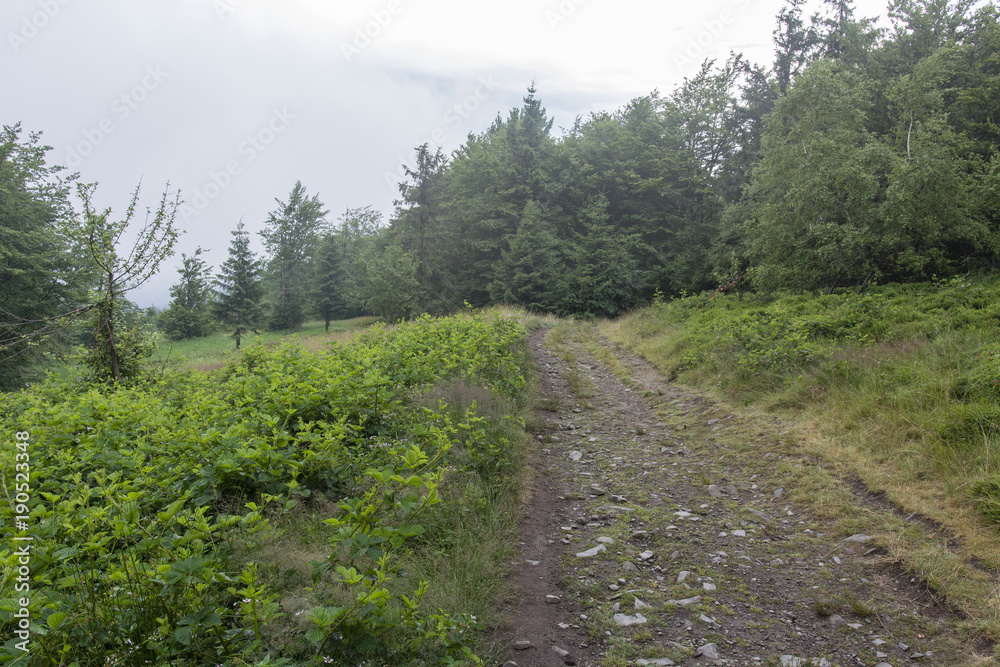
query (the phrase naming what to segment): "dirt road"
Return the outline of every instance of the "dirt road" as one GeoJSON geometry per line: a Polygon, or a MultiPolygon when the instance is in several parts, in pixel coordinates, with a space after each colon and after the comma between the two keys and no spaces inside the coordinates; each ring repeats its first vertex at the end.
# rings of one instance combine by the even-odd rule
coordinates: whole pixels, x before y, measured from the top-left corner
{"type": "Polygon", "coordinates": [[[798,502],[784,472],[791,466],[823,464],[798,459],[788,430],[773,418],[735,415],[694,392],[667,382],[647,362],[615,349],[617,375],[586,351],[584,340],[598,341],[593,332],[546,343],[546,331],[536,331],[529,338],[543,392],[540,427],[534,434],[540,449],[531,501],[524,518],[520,554],[514,569],[518,597],[511,601],[508,667],[661,665],[842,666],[958,665],[990,647],[961,645],[950,628],[954,617],[918,582],[884,562],[879,547],[863,535],[837,533],[798,502]]]}

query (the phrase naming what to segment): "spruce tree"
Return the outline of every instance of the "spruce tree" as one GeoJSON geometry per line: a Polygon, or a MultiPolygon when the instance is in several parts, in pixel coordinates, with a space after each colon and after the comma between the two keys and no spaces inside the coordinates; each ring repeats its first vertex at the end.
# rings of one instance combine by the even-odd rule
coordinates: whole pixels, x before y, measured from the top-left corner
{"type": "Polygon", "coordinates": [[[296,182],[290,194],[287,202],[277,201],[279,208],[270,213],[261,235],[269,255],[268,272],[272,302],[272,311],[268,327],[272,330],[292,330],[298,328],[305,319],[308,282],[310,275],[309,264],[313,257],[327,210],[315,194],[310,198],[301,182],[296,182]]]}
{"type": "Polygon", "coordinates": [[[327,333],[332,319],[345,316],[347,311],[345,269],[344,244],[338,234],[327,234],[319,244],[312,293],[312,304],[314,312],[324,320],[327,333]]]}
{"type": "Polygon", "coordinates": [[[567,298],[566,264],[567,258],[564,245],[560,243],[539,204],[532,200],[525,207],[518,231],[511,240],[509,250],[504,251],[495,271],[495,279],[489,286],[490,296],[494,302],[519,304],[529,309],[547,312],[562,312],[567,298]]]}
{"type": "Polygon", "coordinates": [[[182,265],[180,271],[180,281],[170,288],[171,301],[168,308],[160,317],[161,326],[167,336],[176,340],[203,337],[212,332],[213,318],[211,311],[213,298],[211,286],[211,269],[201,257],[204,251],[199,246],[192,256],[182,255],[182,265]]]}
{"type": "Polygon", "coordinates": [[[232,327],[237,350],[240,349],[242,336],[249,332],[257,332],[262,322],[262,310],[263,286],[261,282],[262,262],[256,258],[250,248],[250,237],[241,220],[233,234],[233,239],[230,245],[228,259],[221,265],[219,273],[214,281],[217,297],[213,308],[216,318],[228,327],[232,327]]]}

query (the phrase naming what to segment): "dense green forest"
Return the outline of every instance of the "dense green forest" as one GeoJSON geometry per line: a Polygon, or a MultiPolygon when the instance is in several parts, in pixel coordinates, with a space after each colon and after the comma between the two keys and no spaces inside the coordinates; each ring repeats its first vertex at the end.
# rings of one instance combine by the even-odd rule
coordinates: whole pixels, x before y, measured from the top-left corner
{"type": "MultiPolygon", "coordinates": [[[[670,297],[712,289],[763,292],[804,289],[823,292],[994,269],[997,265],[1000,224],[1000,14],[993,3],[980,6],[972,0],[892,0],[888,29],[856,14],[848,0],[824,0],[823,11],[806,17],[803,0],[788,0],[777,17],[772,65],[755,64],[734,53],[725,62],[709,61],[671,93],[653,92],[618,109],[578,119],[558,137],[534,84],[522,103],[448,155],[425,143],[405,167],[395,212],[387,222],[371,207],[349,209],[332,221],[324,204],[299,182],[269,215],[261,233],[266,256],[254,257],[244,226],[236,227],[228,261],[215,274],[197,253],[185,256],[169,309],[151,319],[171,338],[200,336],[221,325],[238,338],[257,329],[293,330],[310,316],[327,320],[370,314],[392,320],[506,302],[553,313],[615,316],[660,294],[670,297]]],[[[61,348],[50,343],[58,332],[71,343],[92,342],[95,368],[112,365],[111,378],[127,374],[130,350],[147,351],[138,314],[126,298],[172,250],[177,200],[166,190],[146,244],[115,256],[120,230],[107,211],[74,212],[70,185],[47,163],[39,135],[5,127],[0,148],[0,337],[6,351],[0,379],[8,388],[23,382],[30,363],[61,348]],[[130,340],[130,345],[101,352],[99,340],[130,340]],[[66,328],[66,314],[90,325],[66,328]]],[[[77,195],[86,205],[94,187],[78,187],[77,195]]]]}

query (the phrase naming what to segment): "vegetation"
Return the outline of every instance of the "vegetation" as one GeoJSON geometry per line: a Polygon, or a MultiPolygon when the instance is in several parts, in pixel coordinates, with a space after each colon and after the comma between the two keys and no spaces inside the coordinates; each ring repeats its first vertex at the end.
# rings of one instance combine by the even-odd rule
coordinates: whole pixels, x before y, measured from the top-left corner
{"type": "MultiPolygon", "coordinates": [[[[476,614],[483,605],[482,568],[452,583],[437,582],[443,559],[470,558],[469,567],[496,568],[514,525],[521,433],[517,407],[527,388],[522,328],[509,318],[481,313],[446,319],[422,319],[391,329],[376,327],[348,344],[313,353],[294,342],[271,348],[252,346],[218,373],[181,370],[115,390],[54,378],[21,393],[5,395],[0,410],[4,432],[21,434],[31,479],[18,489],[34,501],[15,503],[13,454],[4,461],[3,538],[8,546],[15,535],[32,537],[30,613],[33,655],[50,664],[215,664],[343,664],[368,660],[391,664],[475,664],[476,614]],[[257,560],[260,552],[309,554],[303,561],[257,560]],[[15,529],[14,514],[27,514],[26,526],[15,529]]],[[[0,554],[6,565],[0,592],[0,627],[9,641],[0,650],[7,660],[17,659],[17,554],[7,547],[0,554]]]]}
{"type": "Polygon", "coordinates": [[[773,299],[705,294],[651,306],[607,327],[614,338],[630,345],[680,381],[709,386],[738,402],[794,413],[799,421],[839,443],[831,458],[867,480],[874,490],[887,489],[895,502],[950,527],[988,553],[994,554],[967,508],[978,507],[985,519],[999,520],[1000,493],[1000,411],[1000,355],[995,340],[1000,318],[1000,282],[958,278],[948,281],[871,288],[863,294],[843,290],[826,296],[788,295],[773,299]]]}
{"type": "Polygon", "coordinates": [[[208,265],[201,257],[203,250],[199,247],[190,258],[182,253],[181,281],[169,289],[172,299],[167,310],[160,315],[160,322],[163,332],[171,338],[180,339],[205,336],[212,330],[214,322],[211,311],[213,297],[210,285],[211,279],[208,265]]]}
{"type": "Polygon", "coordinates": [[[231,336],[235,339],[236,349],[240,349],[242,337],[250,332],[255,332],[260,328],[263,317],[262,307],[263,287],[260,279],[262,266],[250,249],[249,235],[241,221],[233,232],[233,239],[230,245],[228,259],[222,264],[218,277],[214,280],[217,297],[212,304],[214,315],[223,324],[233,328],[231,336]]]}
{"type": "Polygon", "coordinates": [[[297,181],[286,203],[277,199],[278,209],[270,213],[264,229],[261,233],[269,258],[266,275],[272,302],[272,311],[268,326],[271,330],[291,331],[299,327],[306,318],[305,300],[309,260],[313,256],[326,213],[317,195],[307,196],[302,183],[297,181]]]}
{"type": "MultiPolygon", "coordinates": [[[[769,68],[732,53],[725,61],[709,61],[668,95],[652,92],[617,109],[580,118],[559,138],[533,83],[523,101],[449,155],[425,143],[403,167],[396,209],[386,222],[370,207],[349,209],[335,222],[328,222],[326,205],[299,182],[264,222],[263,322],[274,331],[295,331],[310,316],[331,320],[374,314],[388,321],[504,303],[560,314],[617,316],[660,295],[675,297],[721,287],[764,294],[804,289],[820,292],[892,282],[921,282],[936,276],[992,272],[1000,249],[1000,139],[996,109],[1000,108],[1000,11],[994,3],[902,0],[889,5],[890,29],[879,29],[874,19],[855,16],[851,1],[830,0],[812,17],[804,16],[804,0],[787,0],[776,18],[774,61],[769,68]]],[[[8,127],[4,163],[12,199],[5,224],[5,250],[36,284],[59,286],[52,291],[5,295],[6,342],[19,362],[5,364],[6,387],[15,386],[37,348],[30,342],[59,328],[50,318],[78,313],[85,300],[54,307],[79,289],[97,289],[104,270],[85,260],[73,280],[64,280],[80,235],[59,231],[79,227],[36,136],[23,144],[8,127]],[[56,259],[40,259],[53,246],[56,259]]],[[[201,333],[202,327],[180,326],[173,310],[159,324],[172,339],[201,333]]],[[[235,331],[255,328],[215,309],[235,331]]]]}

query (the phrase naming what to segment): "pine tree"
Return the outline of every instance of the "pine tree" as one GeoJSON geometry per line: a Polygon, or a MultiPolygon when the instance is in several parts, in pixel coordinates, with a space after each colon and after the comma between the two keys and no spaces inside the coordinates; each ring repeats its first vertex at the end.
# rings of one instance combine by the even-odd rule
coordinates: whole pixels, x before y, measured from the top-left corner
{"type": "Polygon", "coordinates": [[[24,383],[29,364],[35,359],[43,341],[48,341],[88,309],[85,293],[91,277],[82,252],[73,252],[68,186],[58,175],[60,168],[45,165],[45,153],[51,149],[40,144],[40,134],[34,133],[22,141],[20,124],[3,127],[0,133],[0,389],[9,389],[24,383]]]}
{"type": "Polygon", "coordinates": [[[233,239],[230,245],[228,259],[221,265],[219,273],[214,281],[217,297],[213,305],[213,311],[218,320],[228,326],[234,328],[232,335],[236,343],[236,350],[240,349],[241,339],[246,333],[258,331],[262,320],[262,309],[263,287],[261,282],[262,262],[256,258],[250,248],[250,237],[241,220],[233,234],[233,239]]]}
{"type": "Polygon", "coordinates": [[[566,265],[567,259],[564,247],[554,233],[539,204],[530,200],[524,210],[518,231],[511,240],[509,250],[504,251],[495,271],[495,279],[489,287],[491,297],[494,302],[518,304],[532,310],[548,312],[560,312],[566,299],[566,265]]]}
{"type": "Polygon", "coordinates": [[[317,195],[308,197],[301,182],[296,182],[287,202],[277,201],[279,208],[270,213],[261,235],[269,255],[268,270],[268,280],[271,286],[273,308],[268,326],[273,330],[293,330],[300,326],[305,319],[305,310],[309,275],[309,264],[313,257],[326,213],[317,195]]]}
{"type": "Polygon", "coordinates": [[[320,242],[316,260],[316,271],[314,277],[312,292],[312,310],[324,320],[327,333],[332,318],[344,316],[347,310],[344,250],[344,244],[338,234],[328,234],[320,242]]]}
{"type": "Polygon", "coordinates": [[[171,301],[168,308],[160,317],[161,326],[167,336],[176,340],[202,337],[211,333],[213,323],[212,310],[213,294],[210,284],[211,267],[200,257],[204,251],[199,247],[192,256],[182,255],[182,266],[180,270],[180,281],[170,288],[171,301]]]}
{"type": "Polygon", "coordinates": [[[400,200],[396,201],[397,211],[393,226],[400,236],[402,244],[411,251],[416,265],[415,276],[426,296],[418,306],[419,310],[430,312],[446,311],[457,305],[447,292],[445,279],[443,275],[444,254],[442,246],[442,182],[447,160],[439,148],[433,153],[426,143],[416,149],[415,169],[404,164],[403,169],[409,180],[399,184],[400,200]]]}
{"type": "Polygon", "coordinates": [[[608,202],[603,196],[594,198],[583,212],[584,220],[584,233],[578,245],[576,268],[572,283],[574,304],[574,312],[613,317],[622,313],[633,305],[642,287],[642,273],[631,251],[638,241],[638,234],[624,234],[614,228],[607,213],[608,202]]]}

